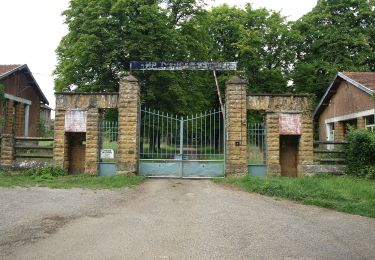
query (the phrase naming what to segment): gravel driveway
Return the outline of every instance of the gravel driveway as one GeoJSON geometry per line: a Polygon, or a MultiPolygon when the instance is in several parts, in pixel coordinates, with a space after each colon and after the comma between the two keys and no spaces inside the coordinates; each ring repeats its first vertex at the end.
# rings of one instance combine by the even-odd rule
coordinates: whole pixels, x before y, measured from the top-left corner
{"type": "Polygon", "coordinates": [[[67,190],[53,190],[45,188],[30,188],[0,189],[0,233],[0,257],[6,259],[281,259],[375,259],[375,219],[351,215],[311,206],[306,206],[283,200],[277,200],[259,195],[246,193],[204,180],[170,180],[152,179],[133,189],[107,190],[94,191],[77,189],[67,190]]]}

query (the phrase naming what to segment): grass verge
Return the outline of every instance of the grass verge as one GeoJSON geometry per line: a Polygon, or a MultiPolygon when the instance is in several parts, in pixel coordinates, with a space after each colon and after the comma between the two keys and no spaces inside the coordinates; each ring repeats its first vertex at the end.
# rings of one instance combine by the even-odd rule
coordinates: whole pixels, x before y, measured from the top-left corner
{"type": "Polygon", "coordinates": [[[39,176],[10,175],[8,174],[0,174],[0,187],[13,187],[17,186],[24,187],[31,187],[35,186],[44,187],[64,189],[75,188],[105,189],[119,188],[124,187],[132,187],[137,185],[141,183],[144,179],[144,177],[138,176],[126,177],[128,176],[112,176],[108,177],[94,176],[85,175],[69,176],[62,176],[51,178],[45,179],[39,176]]]}
{"type": "Polygon", "coordinates": [[[375,218],[375,181],[366,179],[361,179],[345,176],[334,176],[320,175],[322,176],[293,178],[279,177],[257,178],[259,177],[247,177],[219,179],[214,181],[220,183],[228,183],[249,192],[254,192],[274,197],[285,198],[303,203],[307,205],[314,205],[334,209],[338,211],[375,218]]]}

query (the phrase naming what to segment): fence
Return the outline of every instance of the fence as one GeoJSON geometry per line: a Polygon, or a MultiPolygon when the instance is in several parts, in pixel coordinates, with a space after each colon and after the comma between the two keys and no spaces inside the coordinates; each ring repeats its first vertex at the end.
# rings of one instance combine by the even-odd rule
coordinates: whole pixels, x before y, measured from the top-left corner
{"type": "Polygon", "coordinates": [[[248,157],[248,164],[261,165],[266,163],[266,145],[265,140],[266,134],[265,125],[262,123],[249,123],[248,126],[247,140],[248,144],[247,143],[248,157]]]}
{"type": "Polygon", "coordinates": [[[28,168],[36,166],[44,166],[52,163],[53,155],[53,137],[14,137],[14,156],[15,160],[14,161],[13,166],[17,168],[28,168]]]}
{"type": "Polygon", "coordinates": [[[99,134],[99,141],[100,149],[101,151],[106,150],[113,150],[114,153],[113,156],[106,156],[101,154],[100,159],[101,162],[115,162],[117,156],[118,146],[118,122],[116,121],[104,121],[100,123],[99,134]],[[107,158],[110,157],[112,158],[107,158]]]}
{"type": "Polygon", "coordinates": [[[320,164],[335,164],[342,165],[346,163],[346,161],[344,157],[344,153],[343,146],[348,143],[344,141],[314,141],[314,162],[320,164]]]}
{"type": "Polygon", "coordinates": [[[263,177],[266,176],[266,131],[264,123],[248,123],[247,137],[248,171],[249,175],[254,176],[259,176],[263,177]]]}

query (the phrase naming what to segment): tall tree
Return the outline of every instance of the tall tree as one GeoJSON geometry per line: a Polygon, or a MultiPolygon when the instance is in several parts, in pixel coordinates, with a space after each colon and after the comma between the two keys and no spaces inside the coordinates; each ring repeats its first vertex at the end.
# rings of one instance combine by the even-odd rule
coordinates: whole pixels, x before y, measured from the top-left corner
{"type": "Polygon", "coordinates": [[[209,31],[215,46],[211,52],[213,57],[218,60],[234,60],[239,62],[239,67],[249,82],[249,91],[257,93],[281,93],[290,92],[291,90],[287,85],[289,72],[291,65],[295,58],[294,44],[295,36],[285,18],[278,13],[269,11],[265,9],[253,9],[249,3],[245,9],[224,5],[214,8],[208,15],[209,31]]]}
{"type": "Polygon", "coordinates": [[[375,70],[375,45],[374,41],[375,31],[375,0],[319,0],[314,9],[295,23],[293,29],[300,34],[300,40],[297,46],[297,54],[298,60],[295,65],[293,76],[293,81],[298,92],[306,92],[315,94],[319,98],[322,96],[330,81],[338,71],[364,71],[375,70]]]}
{"type": "Polygon", "coordinates": [[[276,12],[272,12],[265,9],[254,9],[248,4],[246,8],[245,24],[242,28],[240,40],[238,44],[240,51],[240,65],[244,68],[245,74],[249,81],[250,91],[258,93],[287,93],[293,91],[288,85],[289,74],[291,67],[295,59],[295,42],[297,37],[294,32],[290,30],[290,25],[280,13],[276,12]]]}
{"type": "MultiPolygon", "coordinates": [[[[194,11],[199,14],[201,2],[193,0],[170,1],[132,0],[71,0],[69,9],[64,12],[65,22],[69,28],[69,32],[62,40],[57,48],[58,62],[55,72],[57,77],[55,91],[68,91],[73,89],[77,91],[117,91],[119,79],[129,70],[129,62],[133,60],[164,60],[168,61],[194,59],[206,59],[204,48],[199,38],[196,39],[192,36],[198,36],[193,27],[189,25],[194,11]],[[165,9],[172,6],[172,11],[165,9]]],[[[157,72],[153,73],[139,73],[135,75],[140,79],[143,86],[142,91],[142,99],[148,106],[155,107],[176,112],[201,110],[210,106],[210,99],[215,89],[212,82],[212,92],[207,87],[208,78],[184,72],[179,73],[157,72]]]]}

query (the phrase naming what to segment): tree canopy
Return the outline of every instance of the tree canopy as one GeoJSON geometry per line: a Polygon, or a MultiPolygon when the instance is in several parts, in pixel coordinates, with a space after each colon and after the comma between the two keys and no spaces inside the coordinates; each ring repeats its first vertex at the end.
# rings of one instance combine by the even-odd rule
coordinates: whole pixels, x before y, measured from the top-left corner
{"type": "Polygon", "coordinates": [[[322,96],[330,81],[338,71],[374,71],[375,45],[374,41],[375,31],[375,0],[319,0],[317,4],[313,10],[304,16],[294,24],[293,29],[300,35],[300,39],[297,44],[297,59],[293,74],[294,83],[297,91],[313,93],[318,97],[322,96]]]}
{"type": "MultiPolygon", "coordinates": [[[[58,63],[56,71],[55,91],[74,91],[83,92],[106,91],[117,91],[119,81],[129,70],[129,62],[133,60],[196,61],[238,61],[240,74],[249,81],[249,93],[282,93],[297,92],[310,93],[321,96],[336,72],[341,70],[362,71],[375,70],[375,0],[320,0],[314,9],[295,22],[289,22],[280,13],[264,9],[255,9],[249,4],[242,8],[223,5],[207,10],[204,0],[71,0],[69,8],[63,13],[69,32],[61,41],[57,49],[58,63]]],[[[218,105],[215,83],[212,72],[137,72],[136,77],[142,81],[142,102],[147,106],[182,114],[201,111],[218,105]]],[[[233,73],[219,73],[220,86],[224,91],[224,83],[233,73]]]]}

